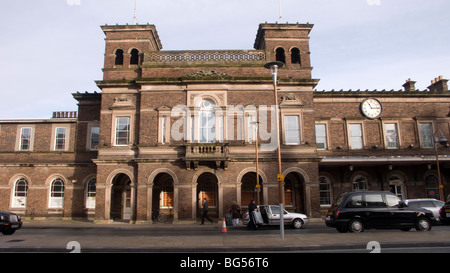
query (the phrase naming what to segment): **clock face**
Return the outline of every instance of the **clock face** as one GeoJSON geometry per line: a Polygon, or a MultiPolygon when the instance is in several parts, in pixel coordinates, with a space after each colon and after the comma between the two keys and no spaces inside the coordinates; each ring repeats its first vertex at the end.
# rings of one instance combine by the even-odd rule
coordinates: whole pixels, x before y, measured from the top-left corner
{"type": "Polygon", "coordinates": [[[364,100],[361,104],[361,110],[362,112],[367,118],[374,119],[380,116],[382,111],[382,106],[380,102],[376,99],[372,98],[371,98],[364,100]]]}

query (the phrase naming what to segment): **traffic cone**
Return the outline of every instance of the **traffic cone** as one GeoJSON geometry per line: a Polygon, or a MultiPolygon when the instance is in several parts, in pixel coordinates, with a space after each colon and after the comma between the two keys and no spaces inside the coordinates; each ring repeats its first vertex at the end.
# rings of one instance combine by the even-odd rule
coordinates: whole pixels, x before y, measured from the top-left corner
{"type": "Polygon", "coordinates": [[[225,218],[223,218],[222,232],[226,233],[227,231],[225,218]]]}

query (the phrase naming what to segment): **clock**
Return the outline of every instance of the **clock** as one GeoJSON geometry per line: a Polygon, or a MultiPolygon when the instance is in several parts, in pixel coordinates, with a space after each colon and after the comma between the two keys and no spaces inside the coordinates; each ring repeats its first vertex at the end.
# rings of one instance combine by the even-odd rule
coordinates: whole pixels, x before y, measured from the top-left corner
{"type": "Polygon", "coordinates": [[[368,118],[370,119],[374,119],[380,116],[382,112],[382,106],[380,102],[376,99],[372,98],[368,98],[361,103],[361,110],[364,115],[368,118]]]}

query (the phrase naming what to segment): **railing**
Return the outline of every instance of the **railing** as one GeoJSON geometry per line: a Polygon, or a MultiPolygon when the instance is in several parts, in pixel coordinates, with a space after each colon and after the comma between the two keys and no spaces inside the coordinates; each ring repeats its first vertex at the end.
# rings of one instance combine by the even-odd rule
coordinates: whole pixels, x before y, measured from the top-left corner
{"type": "Polygon", "coordinates": [[[226,50],[224,51],[216,50],[214,51],[155,51],[145,54],[144,61],[145,62],[167,63],[168,62],[243,62],[266,61],[266,55],[265,51],[257,50],[226,50]]]}
{"type": "Polygon", "coordinates": [[[52,118],[77,118],[77,111],[55,111],[57,112],[53,112],[52,118]]]}

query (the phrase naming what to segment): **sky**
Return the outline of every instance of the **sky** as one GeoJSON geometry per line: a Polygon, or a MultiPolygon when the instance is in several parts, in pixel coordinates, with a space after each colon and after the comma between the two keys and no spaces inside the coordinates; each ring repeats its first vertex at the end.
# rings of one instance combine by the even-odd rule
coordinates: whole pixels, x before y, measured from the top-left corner
{"type": "MultiPolygon", "coordinates": [[[[138,24],[155,24],[164,50],[252,49],[259,23],[308,23],[315,24],[310,36],[310,46],[313,78],[320,80],[316,90],[376,90],[400,90],[408,77],[417,82],[416,89],[425,90],[431,84],[431,80],[441,75],[450,80],[450,0],[281,0],[281,21],[279,0],[137,0],[136,19],[138,24]]],[[[101,80],[105,45],[101,25],[133,24],[135,0],[15,0],[1,3],[0,33],[0,119],[49,119],[54,111],[77,111],[77,102],[71,94],[77,92],[101,92],[94,81],[101,80]]]]}

